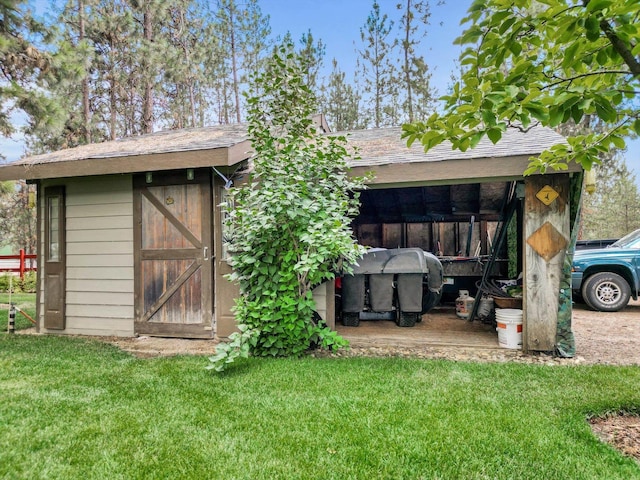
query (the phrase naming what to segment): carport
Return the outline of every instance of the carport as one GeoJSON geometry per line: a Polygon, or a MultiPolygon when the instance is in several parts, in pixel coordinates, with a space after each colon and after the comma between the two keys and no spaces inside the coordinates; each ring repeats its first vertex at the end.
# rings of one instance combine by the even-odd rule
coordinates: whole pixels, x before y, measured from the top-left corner
{"type": "MultiPolygon", "coordinates": [[[[514,278],[521,274],[523,282],[523,350],[555,352],[559,335],[568,335],[558,329],[561,284],[566,251],[570,246],[572,217],[581,189],[581,168],[574,164],[562,173],[522,176],[531,157],[564,140],[562,136],[547,128],[535,127],[525,131],[509,129],[497,145],[484,138],[473,150],[459,152],[444,144],[425,153],[420,145],[406,146],[399,128],[377,129],[349,132],[349,143],[355,147],[359,156],[352,164],[354,175],[374,175],[368,183],[369,189],[361,193],[361,212],[354,222],[354,231],[360,243],[372,247],[418,247],[435,254],[441,259],[445,273],[444,305],[453,300],[461,288],[475,295],[476,283],[486,271],[490,277],[514,278]],[[506,241],[497,249],[498,233],[509,218],[513,218],[511,242],[506,241]]],[[[418,325],[416,331],[398,333],[394,324],[361,324],[361,333],[337,325],[337,329],[348,337],[365,335],[365,329],[372,335],[392,341],[402,341],[401,336],[423,339],[425,343],[488,346],[496,345],[495,330],[460,320],[448,327],[439,320],[418,325]]],[[[455,316],[450,307],[429,312],[426,317],[441,315],[455,316]]]]}

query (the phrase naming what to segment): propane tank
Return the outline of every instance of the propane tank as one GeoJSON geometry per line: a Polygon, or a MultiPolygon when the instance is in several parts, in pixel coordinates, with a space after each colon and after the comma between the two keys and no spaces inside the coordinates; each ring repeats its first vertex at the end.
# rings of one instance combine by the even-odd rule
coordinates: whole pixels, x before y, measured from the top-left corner
{"type": "Polygon", "coordinates": [[[474,299],[473,297],[469,296],[469,290],[459,290],[459,297],[457,298],[455,303],[456,307],[456,312],[457,316],[463,319],[468,319],[471,313],[473,307],[474,299]]]}

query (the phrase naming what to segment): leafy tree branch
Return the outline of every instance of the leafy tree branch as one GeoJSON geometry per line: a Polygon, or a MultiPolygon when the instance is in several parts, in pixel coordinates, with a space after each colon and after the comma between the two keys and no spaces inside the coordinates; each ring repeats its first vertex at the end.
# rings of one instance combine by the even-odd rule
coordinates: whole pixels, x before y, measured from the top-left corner
{"type": "Polygon", "coordinates": [[[450,141],[454,149],[464,150],[474,147],[485,135],[496,144],[507,128],[527,129],[537,124],[555,128],[570,121],[579,123],[584,116],[593,116],[602,120],[606,133],[597,135],[570,137],[566,145],[548,150],[540,159],[532,159],[528,172],[566,169],[568,162],[575,161],[587,168],[598,162],[598,155],[612,148],[624,148],[624,137],[640,134],[637,106],[637,96],[640,89],[639,48],[640,32],[633,21],[638,12],[636,2],[618,2],[611,0],[549,0],[485,1],[475,0],[465,21],[470,24],[456,42],[469,47],[461,54],[460,63],[466,70],[447,96],[443,97],[444,109],[425,120],[404,125],[403,137],[411,144],[419,140],[427,150],[445,141],[450,141]]]}

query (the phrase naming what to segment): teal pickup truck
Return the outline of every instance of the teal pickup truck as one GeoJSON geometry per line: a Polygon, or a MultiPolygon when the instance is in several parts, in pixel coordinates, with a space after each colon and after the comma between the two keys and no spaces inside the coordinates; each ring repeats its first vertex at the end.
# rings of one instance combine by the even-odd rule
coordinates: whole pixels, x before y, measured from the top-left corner
{"type": "Polygon", "coordinates": [[[629,234],[604,248],[589,249],[576,251],[574,255],[572,273],[572,289],[576,298],[582,298],[587,305],[595,310],[605,312],[616,312],[627,306],[630,298],[637,299],[640,286],[640,229],[629,234]]]}

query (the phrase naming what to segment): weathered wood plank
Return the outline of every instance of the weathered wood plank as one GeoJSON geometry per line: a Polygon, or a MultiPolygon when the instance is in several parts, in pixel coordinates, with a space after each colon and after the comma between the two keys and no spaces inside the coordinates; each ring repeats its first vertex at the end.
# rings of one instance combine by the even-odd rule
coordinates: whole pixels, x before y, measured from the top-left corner
{"type": "Polygon", "coordinates": [[[569,176],[564,174],[527,177],[525,184],[524,245],[525,254],[524,277],[524,293],[523,349],[530,351],[553,351],[555,347],[559,290],[561,276],[565,252],[562,246],[562,240],[568,241],[570,234],[568,199],[569,185],[569,176]],[[559,196],[547,205],[536,196],[545,186],[550,186],[559,196]]]}
{"type": "Polygon", "coordinates": [[[418,247],[429,252],[431,244],[431,225],[428,223],[412,223],[407,225],[407,247],[418,247]]]}
{"type": "Polygon", "coordinates": [[[209,337],[213,335],[211,306],[213,294],[211,283],[211,211],[210,170],[196,172],[196,179],[185,184],[185,179],[174,175],[159,175],[150,185],[141,177],[135,178],[134,211],[136,229],[134,231],[134,254],[136,265],[135,294],[136,332],[154,335],[202,336],[209,337]]]}
{"type": "Polygon", "coordinates": [[[403,245],[403,236],[402,232],[403,228],[403,224],[397,223],[392,224],[382,224],[382,247],[387,248],[401,248],[403,245]]]}
{"type": "Polygon", "coordinates": [[[382,245],[382,224],[362,224],[357,226],[357,234],[358,242],[362,245],[373,247],[382,245]]]}

